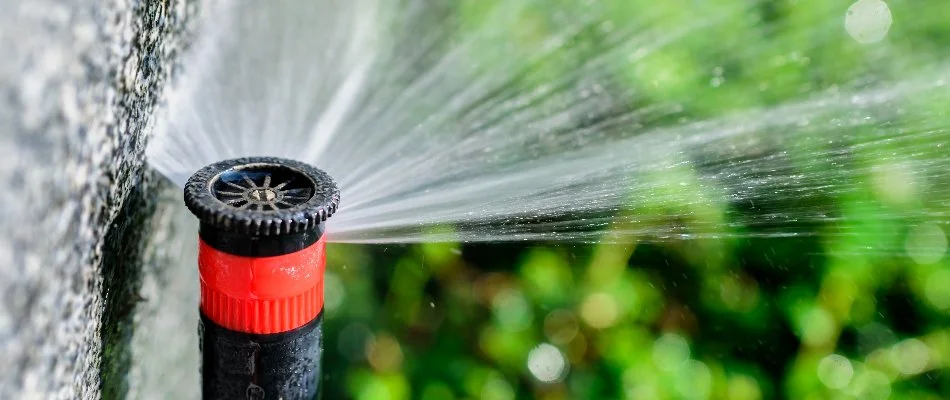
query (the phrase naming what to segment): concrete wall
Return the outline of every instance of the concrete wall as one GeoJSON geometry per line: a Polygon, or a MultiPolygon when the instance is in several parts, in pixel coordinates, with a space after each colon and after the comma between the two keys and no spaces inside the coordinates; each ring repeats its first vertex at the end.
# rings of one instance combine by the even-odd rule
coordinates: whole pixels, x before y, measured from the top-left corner
{"type": "Polygon", "coordinates": [[[131,320],[140,298],[144,244],[154,225],[155,194],[174,192],[159,179],[145,173],[143,147],[184,44],[190,43],[191,17],[197,11],[196,0],[0,0],[0,202],[0,297],[0,398],[119,398],[127,390],[125,376],[130,367],[131,320]]]}

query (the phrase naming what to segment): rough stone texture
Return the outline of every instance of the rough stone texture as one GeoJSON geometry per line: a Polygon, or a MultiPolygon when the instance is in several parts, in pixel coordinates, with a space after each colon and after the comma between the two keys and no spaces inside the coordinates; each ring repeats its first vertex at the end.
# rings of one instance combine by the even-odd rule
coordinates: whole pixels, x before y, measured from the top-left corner
{"type": "Polygon", "coordinates": [[[196,9],[194,0],[5,0],[0,2],[0,151],[0,198],[5,204],[0,210],[0,360],[0,398],[89,398],[122,396],[124,375],[129,363],[130,320],[136,297],[137,255],[142,251],[140,239],[147,231],[137,228],[149,225],[154,180],[144,178],[144,145],[163,91],[182,47],[189,37],[186,23],[196,9]]]}

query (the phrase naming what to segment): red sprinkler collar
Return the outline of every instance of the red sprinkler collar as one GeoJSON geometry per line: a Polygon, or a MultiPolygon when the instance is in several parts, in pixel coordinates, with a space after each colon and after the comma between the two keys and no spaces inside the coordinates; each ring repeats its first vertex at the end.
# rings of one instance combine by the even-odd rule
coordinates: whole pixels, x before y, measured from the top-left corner
{"type": "Polygon", "coordinates": [[[210,319],[221,326],[234,331],[257,334],[265,334],[285,332],[301,327],[316,318],[322,309],[324,301],[324,274],[326,258],[326,239],[323,235],[318,241],[303,249],[289,254],[267,257],[251,257],[234,255],[220,251],[209,245],[203,240],[199,241],[200,309],[210,319]]]}

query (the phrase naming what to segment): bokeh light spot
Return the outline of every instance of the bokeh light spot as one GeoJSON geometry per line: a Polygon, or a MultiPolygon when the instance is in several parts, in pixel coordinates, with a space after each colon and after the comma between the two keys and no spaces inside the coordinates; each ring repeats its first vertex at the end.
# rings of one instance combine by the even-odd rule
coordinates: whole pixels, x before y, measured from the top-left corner
{"type": "Polygon", "coordinates": [[[682,368],[689,359],[690,355],[690,350],[689,345],[684,338],[676,334],[670,333],[666,333],[656,340],[653,347],[653,359],[656,365],[661,369],[667,371],[673,371],[682,368]]]}
{"type": "Polygon", "coordinates": [[[513,289],[509,289],[500,292],[493,298],[492,303],[494,314],[497,320],[504,329],[514,331],[520,331],[530,326],[533,320],[533,314],[530,305],[520,291],[513,289]]]}
{"type": "Polygon", "coordinates": [[[891,350],[891,363],[899,372],[905,375],[914,375],[923,372],[927,367],[930,361],[930,348],[924,343],[916,339],[906,339],[894,346],[891,350]]]}
{"type": "Polygon", "coordinates": [[[582,362],[586,355],[588,347],[587,340],[583,334],[580,334],[575,336],[575,338],[571,342],[567,344],[567,355],[572,362],[582,362]]]}
{"type": "Polygon", "coordinates": [[[528,355],[527,366],[532,375],[541,382],[548,383],[556,382],[562,380],[567,373],[569,365],[563,353],[554,346],[546,343],[543,343],[534,348],[528,355]]]}
{"type": "Polygon", "coordinates": [[[712,387],[712,375],[708,367],[702,362],[695,360],[690,360],[685,363],[685,367],[682,370],[680,376],[682,380],[681,384],[676,385],[676,389],[686,398],[691,399],[704,399],[708,398],[712,387]]]}
{"type": "Polygon", "coordinates": [[[878,0],[859,0],[850,6],[846,13],[845,22],[845,28],[850,36],[856,41],[863,44],[868,44],[878,42],[885,38],[892,23],[892,15],[890,9],[884,1],[878,0]]]}
{"type": "Polygon", "coordinates": [[[627,399],[653,399],[662,398],[657,384],[660,378],[656,376],[656,372],[654,368],[630,367],[623,372],[622,379],[624,391],[627,399]]]}
{"type": "Polygon", "coordinates": [[[946,311],[950,311],[950,269],[943,268],[931,273],[928,277],[925,284],[925,295],[928,301],[937,309],[946,311]]]}
{"type": "Polygon", "coordinates": [[[553,311],[547,315],[544,321],[544,332],[548,339],[553,343],[562,345],[571,342],[577,335],[579,331],[579,327],[578,320],[571,311],[562,309],[553,311]]]}
{"type": "Polygon", "coordinates": [[[602,329],[610,327],[616,322],[619,312],[618,306],[616,301],[611,295],[604,293],[595,293],[588,296],[581,305],[581,316],[588,325],[594,328],[602,329]]]}
{"type": "Polygon", "coordinates": [[[358,400],[387,400],[393,398],[392,393],[384,382],[378,379],[372,379],[359,389],[358,400]]]}
{"type": "Polygon", "coordinates": [[[834,389],[840,389],[846,387],[852,379],[854,372],[853,366],[848,358],[837,354],[831,354],[823,358],[819,363],[817,372],[819,380],[828,387],[834,389]]]}
{"type": "Polygon", "coordinates": [[[344,286],[338,275],[327,270],[324,275],[324,299],[325,297],[324,303],[327,312],[332,313],[338,310],[343,303],[346,295],[344,286]]]}
{"type": "Polygon", "coordinates": [[[383,372],[392,372],[400,369],[403,361],[403,354],[399,343],[392,337],[386,334],[379,334],[374,340],[370,340],[367,346],[367,352],[366,356],[369,363],[376,371],[383,372]]]}
{"type": "Polygon", "coordinates": [[[514,390],[510,384],[499,376],[493,376],[486,380],[481,392],[481,400],[511,400],[515,399],[515,394],[514,390]]]}
{"type": "Polygon", "coordinates": [[[877,198],[879,198],[882,202],[893,205],[907,205],[914,201],[918,195],[918,186],[917,177],[914,173],[915,168],[911,164],[904,162],[896,162],[885,160],[881,160],[871,168],[871,184],[877,198]]]}
{"type": "Polygon", "coordinates": [[[833,317],[828,311],[821,307],[815,307],[804,314],[802,324],[802,341],[811,347],[819,346],[828,342],[832,339],[835,333],[836,324],[833,317]]]}
{"type": "Polygon", "coordinates": [[[936,263],[942,259],[947,250],[948,244],[946,234],[940,226],[931,222],[912,227],[908,233],[905,245],[905,250],[909,257],[917,263],[921,265],[928,265],[936,263]]]}
{"type": "Polygon", "coordinates": [[[739,375],[729,378],[727,386],[727,398],[733,400],[758,400],[762,398],[761,390],[758,383],[754,378],[744,375],[739,375]]]}
{"type": "Polygon", "coordinates": [[[887,348],[896,342],[896,336],[888,326],[876,322],[872,322],[858,328],[858,351],[863,355],[867,355],[878,349],[887,348]]]}
{"type": "Polygon", "coordinates": [[[857,363],[854,376],[846,390],[847,393],[859,399],[877,400],[881,400],[889,398],[891,393],[891,383],[889,378],[884,373],[868,368],[864,365],[857,363]]]}

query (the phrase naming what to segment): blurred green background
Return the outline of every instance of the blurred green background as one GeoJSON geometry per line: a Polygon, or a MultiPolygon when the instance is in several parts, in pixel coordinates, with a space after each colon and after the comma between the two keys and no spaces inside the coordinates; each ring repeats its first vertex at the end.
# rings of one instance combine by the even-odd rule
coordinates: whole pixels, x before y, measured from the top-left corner
{"type": "MultiPolygon", "coordinates": [[[[757,235],[759,228],[729,223],[752,211],[724,203],[697,209],[694,201],[671,205],[670,200],[704,195],[698,185],[678,185],[695,170],[664,171],[652,177],[663,190],[678,191],[657,204],[638,204],[628,210],[646,221],[665,221],[668,211],[692,207],[690,220],[678,222],[692,233],[710,226],[733,226],[718,238],[660,241],[635,238],[607,244],[539,243],[502,244],[330,245],[326,289],[325,398],[450,400],[563,399],[941,399],[950,393],[950,261],[947,256],[947,220],[925,217],[948,214],[946,176],[933,176],[929,184],[903,184],[920,173],[913,164],[900,170],[903,160],[945,161],[949,103],[906,98],[906,109],[877,130],[930,130],[911,146],[904,142],[854,148],[853,161],[867,168],[826,165],[808,154],[822,139],[796,144],[798,169],[828,180],[844,167],[849,189],[810,199],[812,208],[831,211],[837,218],[796,227],[796,237],[757,235]]],[[[636,108],[672,102],[683,107],[677,118],[705,119],[736,110],[782,104],[822,90],[871,84],[885,87],[942,65],[950,42],[950,1],[886,1],[893,21],[883,38],[863,36],[844,25],[852,2],[817,0],[748,2],[726,1],[562,1],[514,2],[470,0],[446,3],[459,37],[491,31],[499,42],[485,41],[484,59],[498,60],[494,44],[519,47],[528,55],[575,15],[593,16],[565,53],[533,65],[517,84],[530,88],[573,72],[576,60],[606,52],[612,30],[694,27],[715,16],[710,28],[687,34],[638,61],[612,67],[614,90],[636,91],[636,108]],[[509,8],[505,21],[492,19],[509,8]]],[[[868,127],[854,129],[851,145],[860,144],[868,127]]],[[[677,124],[679,119],[655,119],[652,125],[677,124]]],[[[879,1],[862,0],[873,11],[879,1]]]]}

